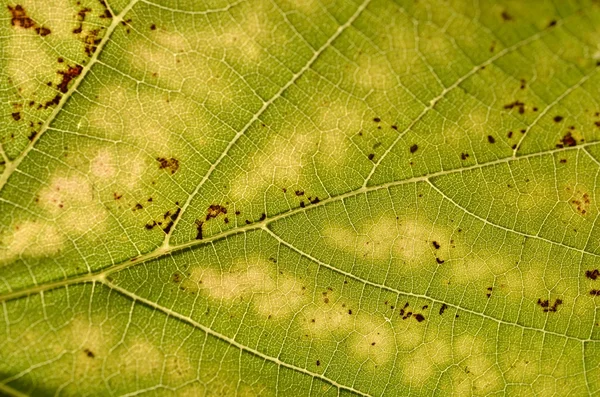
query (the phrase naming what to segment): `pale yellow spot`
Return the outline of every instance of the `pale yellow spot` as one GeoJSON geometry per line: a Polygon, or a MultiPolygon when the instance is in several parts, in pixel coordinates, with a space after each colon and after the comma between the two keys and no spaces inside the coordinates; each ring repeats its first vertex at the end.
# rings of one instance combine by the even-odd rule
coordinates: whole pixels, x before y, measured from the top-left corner
{"type": "Polygon", "coordinates": [[[115,176],[118,171],[117,168],[117,164],[112,151],[107,149],[101,149],[98,153],[90,163],[90,168],[92,175],[103,181],[111,180],[115,176]]]}
{"type": "Polygon", "coordinates": [[[302,283],[294,277],[286,274],[277,274],[270,263],[261,259],[255,259],[236,264],[230,270],[221,272],[213,269],[199,267],[192,270],[189,278],[183,281],[183,288],[192,291],[200,290],[215,299],[232,303],[238,300],[251,300],[254,307],[260,315],[270,318],[281,318],[294,312],[307,301],[302,283]]]}
{"type": "Polygon", "coordinates": [[[413,268],[428,261],[445,261],[463,251],[446,228],[437,227],[425,220],[400,220],[390,216],[381,216],[364,222],[358,226],[358,232],[347,228],[336,226],[327,226],[323,232],[327,242],[343,250],[352,252],[362,258],[377,260],[384,260],[392,258],[399,259],[403,268],[413,268]]]}
{"type": "Polygon", "coordinates": [[[157,373],[162,367],[164,360],[164,354],[153,344],[141,338],[126,343],[115,350],[114,354],[119,357],[119,369],[120,373],[130,376],[150,376],[157,373]]]}
{"type": "Polygon", "coordinates": [[[381,90],[393,88],[397,80],[397,76],[394,74],[389,61],[384,55],[374,55],[372,56],[364,56],[359,59],[358,68],[353,77],[357,83],[367,89],[379,89],[381,90]]]}
{"type": "Polygon", "coordinates": [[[451,360],[452,355],[449,343],[441,340],[435,340],[435,341],[421,345],[413,352],[408,355],[403,366],[402,374],[405,382],[414,386],[422,384],[437,372],[441,370],[443,365],[451,360]]]}
{"type": "Polygon", "coordinates": [[[316,117],[316,123],[317,127],[320,132],[320,138],[318,148],[320,155],[320,159],[327,167],[338,166],[342,165],[348,157],[348,153],[350,146],[349,136],[356,134],[360,129],[362,125],[361,116],[361,111],[355,106],[344,106],[337,104],[333,105],[318,106],[319,112],[316,117]]]}
{"type": "Polygon", "coordinates": [[[520,351],[518,343],[513,349],[505,353],[506,357],[502,359],[507,363],[507,367],[503,372],[506,382],[513,383],[523,383],[532,384],[539,374],[539,354],[527,351],[520,351]]]}
{"type": "Polygon", "coordinates": [[[308,154],[313,153],[316,149],[316,142],[314,137],[307,134],[296,134],[286,139],[277,135],[264,151],[254,156],[249,168],[246,172],[241,173],[239,177],[233,181],[230,193],[233,200],[251,200],[271,186],[282,186],[299,185],[303,168],[309,166],[308,154]]]}
{"type": "Polygon", "coordinates": [[[377,366],[388,362],[393,359],[398,350],[394,338],[394,333],[389,324],[382,317],[381,321],[376,321],[372,318],[362,315],[356,322],[356,329],[351,340],[351,348],[356,358],[360,361],[368,359],[377,366]]]}
{"type": "MultiPolygon", "coordinates": [[[[153,157],[172,157],[174,144],[181,141],[182,134],[189,129],[193,129],[202,122],[192,108],[193,104],[185,101],[179,97],[174,98],[130,91],[118,86],[111,86],[102,90],[98,96],[99,104],[90,110],[86,117],[92,127],[100,130],[102,136],[119,142],[123,141],[133,144],[135,147],[153,157]]],[[[192,142],[198,144],[202,141],[201,137],[197,142],[192,142]]]]}
{"type": "Polygon", "coordinates": [[[277,279],[275,289],[265,291],[261,294],[256,296],[254,304],[259,313],[265,316],[272,316],[276,318],[286,316],[295,312],[308,300],[304,293],[303,286],[301,282],[295,278],[288,276],[279,276],[277,279]]]}
{"type": "Polygon", "coordinates": [[[354,319],[349,313],[349,309],[344,307],[339,304],[335,303],[335,300],[330,298],[331,300],[329,304],[324,304],[318,301],[317,304],[303,311],[303,319],[304,325],[308,331],[310,331],[313,337],[322,338],[326,338],[330,337],[332,333],[345,333],[351,331],[354,327],[354,319]]]}
{"type": "Polygon", "coordinates": [[[49,185],[41,189],[38,196],[38,204],[56,219],[61,230],[69,232],[82,233],[86,232],[93,228],[100,227],[105,227],[104,223],[108,217],[108,212],[98,201],[94,196],[93,186],[87,178],[78,175],[66,177],[58,176],[51,179],[49,185]]]}
{"type": "Polygon", "coordinates": [[[48,100],[52,99],[55,94],[54,90],[47,87],[40,82],[53,81],[56,79],[55,66],[56,59],[48,54],[42,42],[35,32],[22,30],[19,35],[11,35],[9,42],[4,47],[7,61],[6,72],[10,77],[12,82],[20,92],[21,96],[27,98],[37,98],[41,92],[43,97],[48,100]]]}
{"type": "Polygon", "coordinates": [[[19,257],[41,257],[53,255],[61,249],[64,243],[62,235],[57,231],[56,227],[46,222],[38,221],[24,221],[13,226],[11,232],[7,231],[2,235],[0,235],[0,263],[8,263],[19,257]]]}
{"type": "Polygon", "coordinates": [[[457,364],[463,370],[454,372],[454,378],[453,383],[457,385],[458,395],[466,395],[470,394],[479,395],[486,395],[492,392],[500,390],[503,386],[502,375],[498,367],[491,358],[486,355],[491,353],[485,350],[484,342],[481,338],[469,335],[464,335],[454,339],[454,356],[457,364]]]}

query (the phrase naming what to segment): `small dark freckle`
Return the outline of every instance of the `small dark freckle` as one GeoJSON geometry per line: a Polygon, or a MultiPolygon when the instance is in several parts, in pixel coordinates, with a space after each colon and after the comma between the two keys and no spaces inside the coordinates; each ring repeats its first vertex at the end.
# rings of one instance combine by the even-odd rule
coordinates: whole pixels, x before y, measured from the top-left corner
{"type": "Polygon", "coordinates": [[[442,304],[442,305],[439,311],[439,315],[442,315],[448,307],[447,304],[442,304]]]}
{"type": "Polygon", "coordinates": [[[90,350],[86,348],[86,349],[83,350],[87,357],[91,358],[95,358],[95,354],[90,350]]]}
{"type": "Polygon", "coordinates": [[[538,109],[537,107],[533,107],[532,109],[535,113],[536,111],[537,113],[538,109]]]}
{"type": "Polygon", "coordinates": [[[563,119],[563,117],[561,116],[556,116],[553,118],[554,122],[558,123],[562,121],[563,119]]]}
{"type": "Polygon", "coordinates": [[[352,311],[350,308],[348,311],[349,316],[350,315],[352,315],[352,311]]]}
{"type": "Polygon", "coordinates": [[[368,155],[368,159],[371,160],[373,160],[375,155],[372,153],[368,155]]]}
{"type": "Polygon", "coordinates": [[[553,27],[557,24],[556,20],[553,20],[549,22],[548,27],[550,27],[548,28],[553,27]]]}
{"type": "Polygon", "coordinates": [[[372,342],[371,344],[373,347],[376,343],[377,342],[372,342]]]}
{"type": "Polygon", "coordinates": [[[300,204],[299,204],[302,209],[303,207],[304,209],[305,205],[304,201],[300,201],[300,204]]]}
{"type": "Polygon", "coordinates": [[[150,27],[151,30],[156,30],[156,25],[154,24],[153,23],[150,27]]]}
{"type": "Polygon", "coordinates": [[[414,153],[418,150],[418,146],[417,144],[413,144],[410,148],[410,153],[414,153]]]}
{"type": "Polygon", "coordinates": [[[461,158],[462,160],[466,160],[469,156],[469,154],[467,153],[461,153],[461,158]]]}
{"type": "Polygon", "coordinates": [[[380,118],[376,117],[372,119],[374,120],[373,121],[378,123],[382,120],[380,118]]]}
{"type": "Polygon", "coordinates": [[[517,148],[517,144],[513,144],[511,147],[513,150],[517,148]]]}
{"type": "Polygon", "coordinates": [[[507,138],[512,138],[513,134],[512,130],[511,132],[510,130],[507,135],[509,137],[507,138]]]}
{"type": "Polygon", "coordinates": [[[458,313],[456,316],[455,314],[455,318],[459,318],[459,317],[458,313]]]}
{"type": "Polygon", "coordinates": [[[396,125],[392,125],[391,128],[395,130],[398,130],[398,127],[396,125]]]}
{"type": "Polygon", "coordinates": [[[489,135],[488,135],[487,139],[490,144],[496,143],[495,142],[495,138],[493,136],[489,135]]]}
{"type": "Polygon", "coordinates": [[[236,216],[237,215],[240,215],[240,211],[235,211],[236,216]]]}
{"type": "Polygon", "coordinates": [[[227,224],[229,223],[229,220],[226,216],[224,219],[224,223],[227,224]]]}
{"type": "Polygon", "coordinates": [[[485,69],[485,66],[481,66],[480,69],[483,70],[485,69]]]}
{"type": "Polygon", "coordinates": [[[511,15],[506,11],[503,11],[501,14],[502,19],[505,21],[509,21],[513,19],[511,15]]]}
{"type": "Polygon", "coordinates": [[[248,220],[245,220],[245,223],[248,225],[252,222],[248,220]]]}
{"type": "Polygon", "coordinates": [[[317,360],[316,363],[317,366],[320,366],[321,365],[320,360],[317,360]]]}
{"type": "Polygon", "coordinates": [[[439,249],[441,247],[439,243],[437,241],[433,241],[432,244],[435,248],[435,249],[439,249]]]}
{"type": "Polygon", "coordinates": [[[565,159],[560,159],[559,162],[563,164],[567,162],[567,160],[565,159]]]}
{"type": "Polygon", "coordinates": [[[423,307],[422,305],[422,310],[424,310],[428,308],[428,305],[424,305],[423,307]]]}
{"type": "Polygon", "coordinates": [[[264,221],[266,218],[266,214],[264,213],[262,213],[260,219],[259,217],[259,221],[264,221]]]}
{"type": "Polygon", "coordinates": [[[445,261],[439,258],[436,258],[436,262],[439,264],[443,264],[445,261]]]}
{"type": "Polygon", "coordinates": [[[11,114],[12,118],[16,121],[19,121],[21,118],[21,113],[19,112],[15,112],[11,114]]]}
{"type": "Polygon", "coordinates": [[[520,132],[524,134],[526,131],[525,129],[521,129],[520,132]]]}
{"type": "Polygon", "coordinates": [[[421,314],[417,314],[413,316],[416,318],[415,319],[419,322],[421,322],[425,320],[425,317],[421,314]]]}

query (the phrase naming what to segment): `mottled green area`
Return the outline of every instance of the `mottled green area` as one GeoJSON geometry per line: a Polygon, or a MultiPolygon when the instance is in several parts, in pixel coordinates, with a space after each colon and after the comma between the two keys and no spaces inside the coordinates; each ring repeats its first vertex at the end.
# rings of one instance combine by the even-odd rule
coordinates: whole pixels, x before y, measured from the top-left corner
{"type": "Polygon", "coordinates": [[[600,5],[595,1],[397,1],[385,0],[293,1],[21,0],[0,5],[0,395],[315,395],[459,395],[591,395],[600,393],[600,237],[598,201],[600,189],[600,5]]]}

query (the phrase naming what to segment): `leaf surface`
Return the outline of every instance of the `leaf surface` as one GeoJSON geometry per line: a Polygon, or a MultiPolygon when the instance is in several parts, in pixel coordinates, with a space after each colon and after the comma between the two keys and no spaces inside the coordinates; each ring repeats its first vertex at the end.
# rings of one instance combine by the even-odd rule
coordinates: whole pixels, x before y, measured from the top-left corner
{"type": "Polygon", "coordinates": [[[597,1],[409,1],[373,0],[239,1],[109,0],[55,1],[3,1],[0,30],[0,304],[0,392],[9,395],[421,395],[590,395],[600,392],[599,298],[600,294],[599,196],[600,152],[600,7],[597,1]]]}

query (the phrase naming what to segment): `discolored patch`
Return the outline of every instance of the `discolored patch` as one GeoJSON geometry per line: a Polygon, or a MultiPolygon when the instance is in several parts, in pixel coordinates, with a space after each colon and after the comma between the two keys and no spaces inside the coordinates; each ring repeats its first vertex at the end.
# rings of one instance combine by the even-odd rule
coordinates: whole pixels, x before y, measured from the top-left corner
{"type": "Polygon", "coordinates": [[[0,265],[4,263],[9,263],[19,258],[36,257],[45,257],[57,254],[64,244],[64,238],[55,225],[46,221],[37,220],[39,221],[26,221],[16,222],[11,228],[7,228],[0,236],[0,265]]]}

